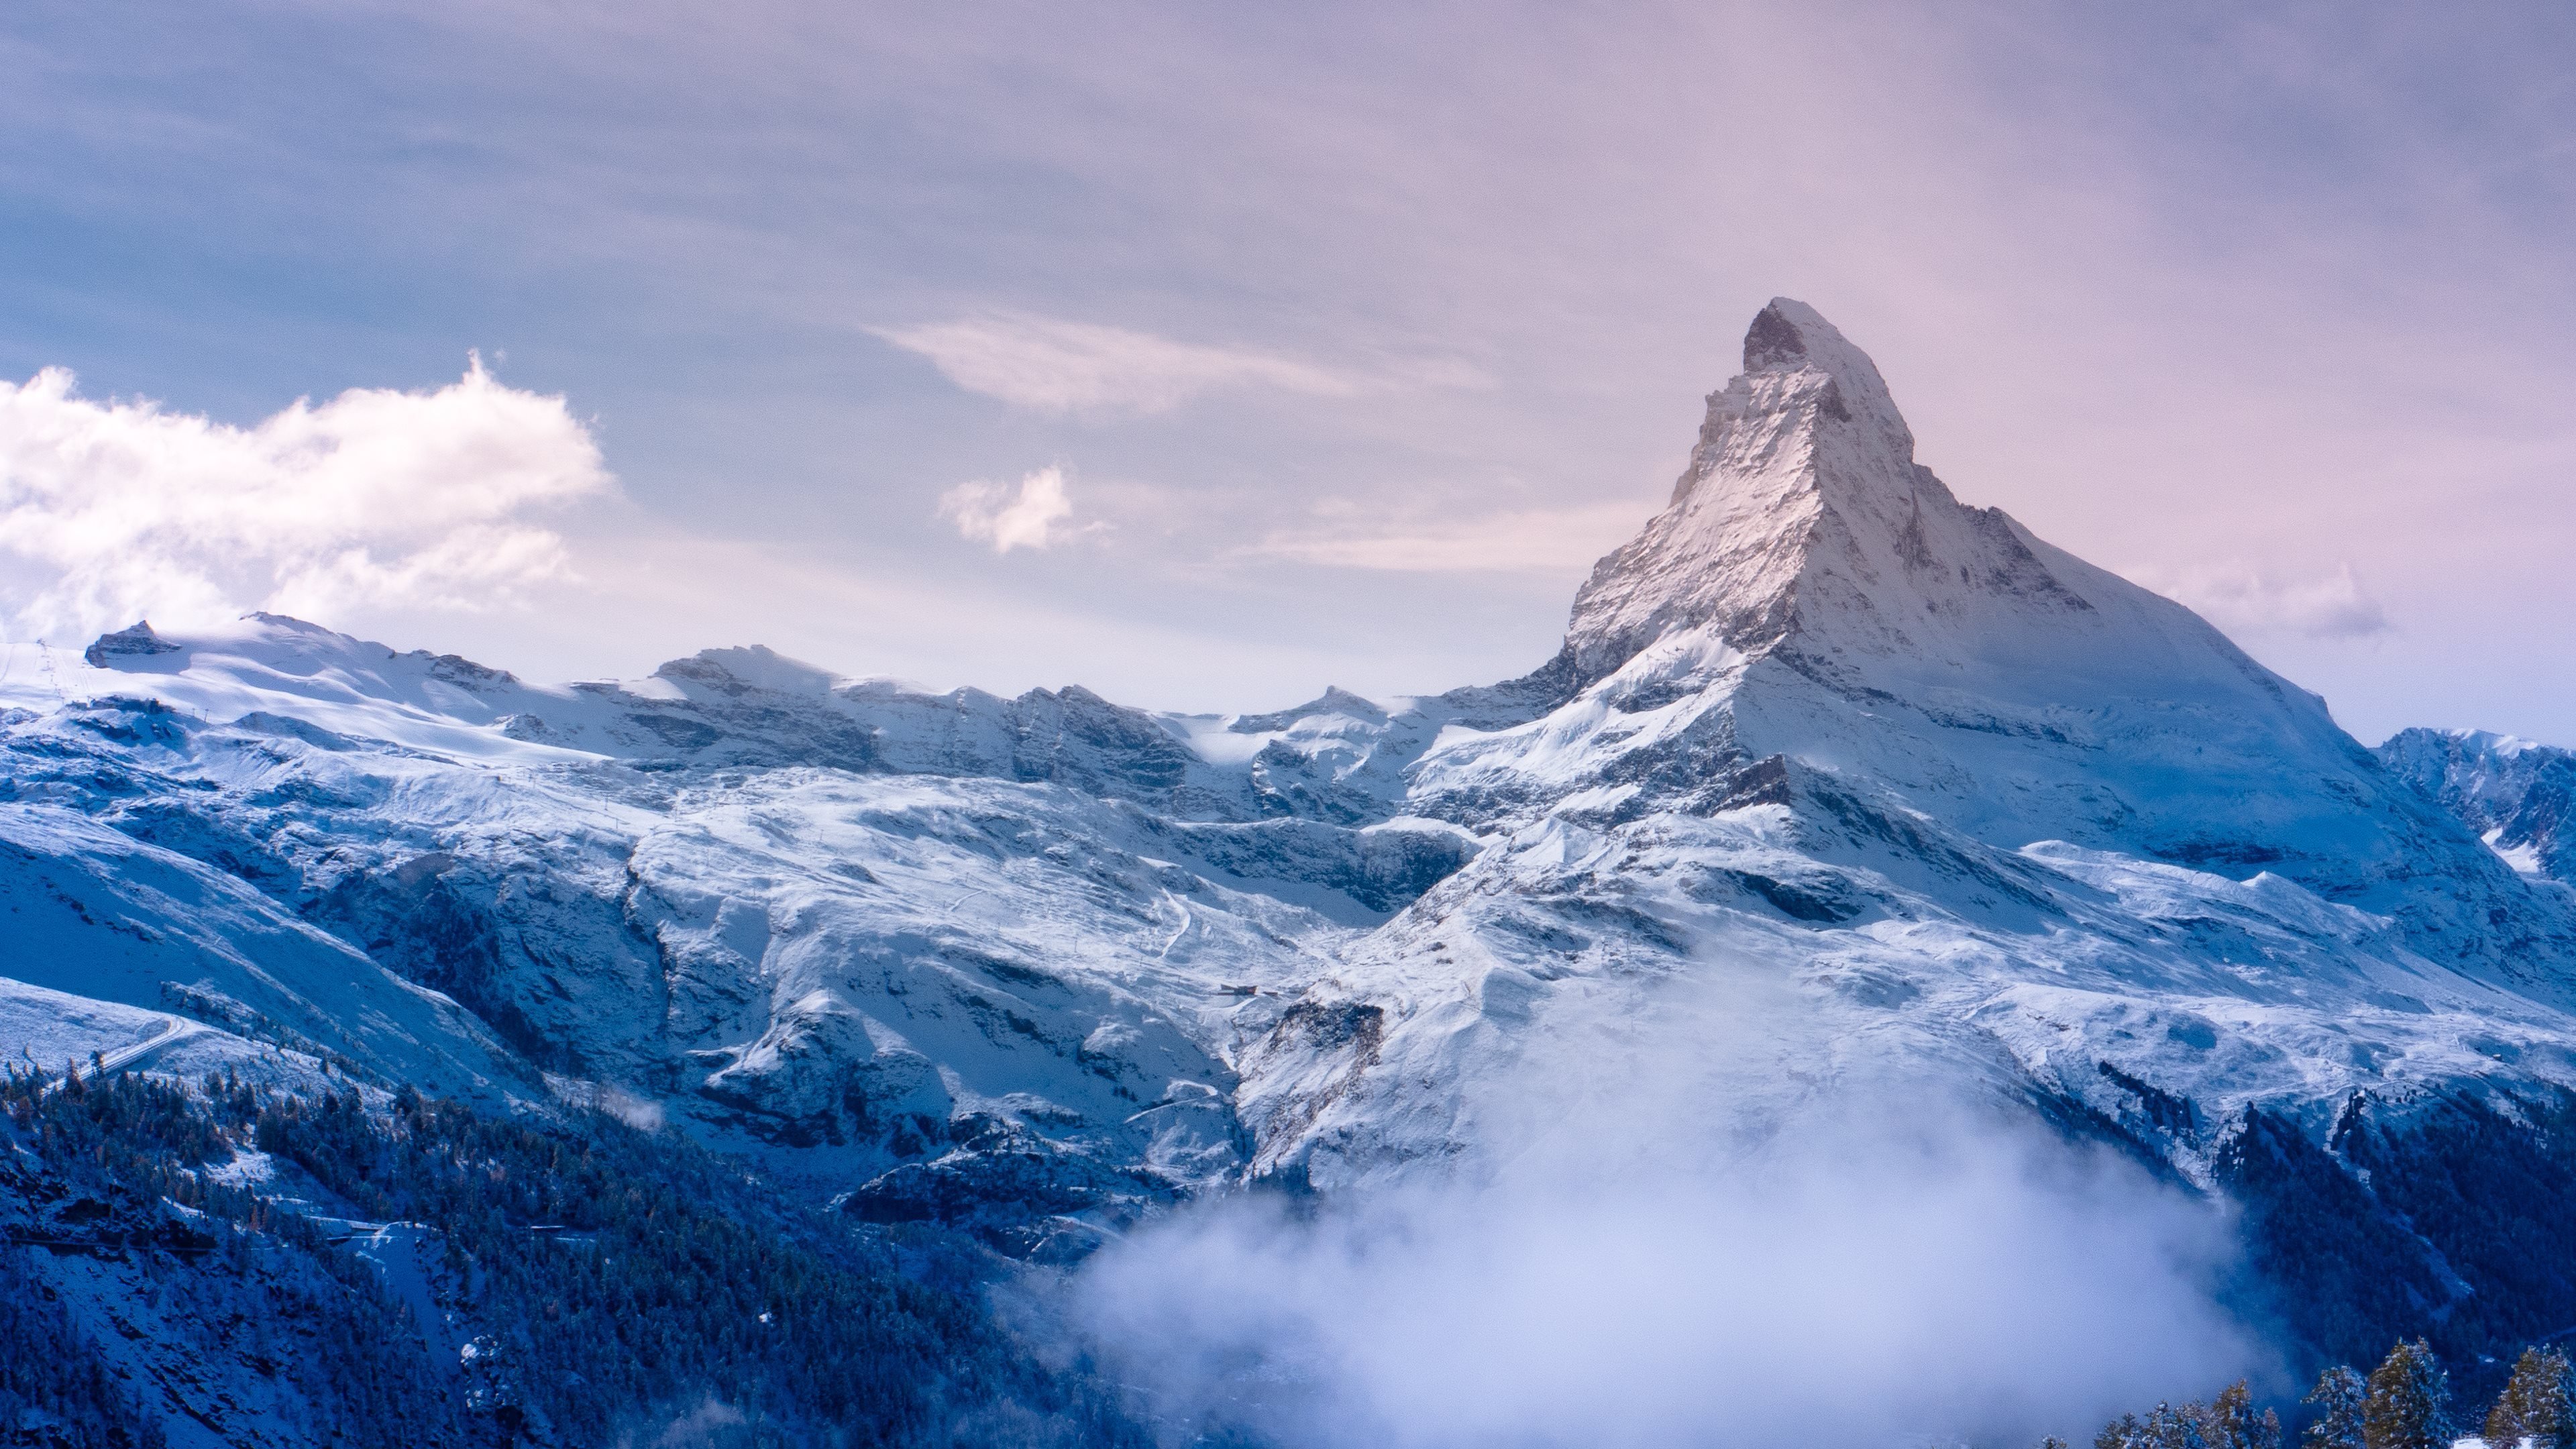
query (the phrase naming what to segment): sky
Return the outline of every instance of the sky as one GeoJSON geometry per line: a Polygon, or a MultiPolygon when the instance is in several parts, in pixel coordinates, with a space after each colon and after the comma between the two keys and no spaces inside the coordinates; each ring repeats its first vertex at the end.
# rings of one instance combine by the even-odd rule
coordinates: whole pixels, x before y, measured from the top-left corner
{"type": "Polygon", "coordinates": [[[24,0],[0,22],[0,616],[11,635],[74,642],[145,612],[169,628],[257,606],[550,679],[631,676],[703,647],[761,643],[838,670],[1008,691],[1073,683],[1154,708],[1274,709],[1336,685],[1383,697],[1517,676],[1553,654],[1574,586],[1664,500],[1752,314],[1773,294],[1813,303],[1879,361],[1931,465],[1965,502],[2002,506],[2047,539],[2196,606],[2371,742],[2406,724],[2481,726],[2576,745],[2576,409],[2576,13],[2550,5],[1469,4],[1240,6],[233,0],[103,6],[24,0]]]}

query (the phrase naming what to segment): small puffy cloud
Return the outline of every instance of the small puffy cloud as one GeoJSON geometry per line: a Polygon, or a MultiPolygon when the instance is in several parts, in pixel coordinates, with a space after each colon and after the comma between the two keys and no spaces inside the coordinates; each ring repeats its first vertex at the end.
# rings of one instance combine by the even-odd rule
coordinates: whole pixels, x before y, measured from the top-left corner
{"type": "Polygon", "coordinates": [[[1018,547],[1044,551],[1078,531],[1067,527],[1074,513],[1061,467],[1049,466],[1026,475],[1017,486],[985,481],[966,482],[948,490],[939,501],[939,515],[953,522],[964,539],[991,545],[996,554],[1006,554],[1018,547]]]}
{"type": "Polygon", "coordinates": [[[1009,313],[993,313],[975,318],[875,331],[885,341],[927,358],[958,387],[1033,411],[1052,414],[1148,414],[1168,411],[1203,394],[1221,389],[1266,388],[1314,396],[1343,397],[1361,390],[1352,380],[1311,364],[1257,350],[1186,343],[1127,329],[1009,313]]]}
{"type": "Polygon", "coordinates": [[[1436,573],[1479,572],[1578,573],[1631,536],[1654,511],[1652,502],[1642,500],[1568,508],[1551,508],[1428,517],[1379,518],[1345,504],[1321,509],[1315,527],[1273,534],[1247,550],[1252,554],[1327,566],[1391,572],[1436,573]]]}
{"type": "Polygon", "coordinates": [[[2293,633],[2320,639],[2358,639],[2390,633],[2395,627],[2378,601],[2364,589],[2348,562],[2325,576],[2288,580],[2245,566],[2176,573],[2147,579],[2151,586],[2188,606],[2228,633],[2251,635],[2293,633]]]}
{"type": "Polygon", "coordinates": [[[476,359],[458,382],[426,392],[354,388],[319,406],[302,401],[246,429],[163,409],[148,401],[95,401],[78,396],[69,371],[48,368],[23,385],[0,384],[0,552],[16,556],[14,612],[27,631],[75,633],[121,626],[147,615],[168,626],[213,623],[255,607],[325,618],[360,605],[476,609],[512,602],[526,586],[569,575],[564,541],[526,516],[612,489],[597,445],[560,399],[509,388],[491,378],[476,359]]]}

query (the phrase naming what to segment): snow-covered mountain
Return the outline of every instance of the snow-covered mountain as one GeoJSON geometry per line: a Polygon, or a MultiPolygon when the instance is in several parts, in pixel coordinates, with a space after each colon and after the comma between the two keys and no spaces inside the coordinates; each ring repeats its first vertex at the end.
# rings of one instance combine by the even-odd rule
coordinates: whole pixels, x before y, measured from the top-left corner
{"type": "Polygon", "coordinates": [[[1524,1019],[1574,979],[1646,979],[1691,960],[1757,961],[1854,1036],[1903,1030],[1959,1065],[2120,1120],[2196,1176],[2249,1104],[2324,1125],[2356,1089],[2391,1096],[2509,1081],[2536,1088],[2564,1071],[2576,922],[2564,893],[2524,883],[2454,818],[2337,728],[2321,701],[2265,670],[2184,608],[2050,547],[2000,511],[1965,507],[1923,466],[1874,366],[1807,307],[1779,300],[1754,322],[1743,374],[1711,398],[1700,442],[1667,510],[1599,566],[1578,597],[1565,650],[1543,675],[1567,697],[1525,725],[1450,734],[1413,765],[1409,810],[1477,828],[1488,848],[1388,927],[1352,945],[1330,985],[1384,1012],[1366,1050],[1388,1069],[1245,1098],[1258,1130],[1278,1105],[1300,1129],[1260,1132],[1265,1163],[1323,1154],[1332,1179],[1439,1148],[1437,1128],[1413,1139],[1386,1129],[1410,1083],[1524,1072],[1541,1030],[1485,1031],[1487,1022],[1524,1019]],[[2194,1105],[2179,1114],[2134,1083],[2194,1105]]]}
{"type": "Polygon", "coordinates": [[[2508,1196],[2559,1171],[2545,1126],[2576,1084],[2576,897],[2490,850],[2554,850],[2506,747],[2398,740],[2384,761],[2190,611],[2052,547],[2000,511],[1964,505],[1925,467],[1876,367],[1811,309],[1780,299],[1759,314],[1668,506],[1582,586],[1561,653],[1521,681],[1377,702],[1340,692],[1276,713],[1201,718],[1124,709],[1076,688],[1007,698],[839,678],[758,649],[711,649],[640,680],[539,687],[452,656],[403,653],[272,615],[214,634],[163,638],[141,623],[77,653],[12,646],[0,668],[0,894],[8,919],[0,1011],[46,1060],[167,1043],[265,1072],[330,1070],[487,1101],[595,1100],[676,1124],[865,1219],[941,1219],[1025,1254],[1068,1254],[1150,1203],[1257,1179],[1343,1194],[1473,1164],[1530,1129],[1501,1103],[1535,1083],[1580,1081],[1604,1050],[1653,1051],[1658,1002],[1695,980],[1759,985],[1739,1039],[1747,1094],[1828,1095],[1846,1070],[1892,1059],[2127,1151],[2188,1183],[2244,1197],[2273,1269],[2374,1243],[2366,1330],[2477,1319],[2497,1341],[2576,1307],[2576,1270],[2535,1289],[2487,1274],[2463,1228],[2412,1197],[2444,1143],[2490,1127],[2529,1149],[2491,1155],[2508,1196]],[[2344,1227],[2295,1234],[2271,1204],[2345,1202],[2344,1227]],[[1749,1061],[1797,1042],[1794,1071],[1749,1061]]]}
{"type": "Polygon", "coordinates": [[[1228,1179],[1246,1160],[1232,1063],[1339,944],[1377,925],[1477,848],[1465,830],[1401,818],[1385,713],[1346,695],[1277,718],[1158,719],[1079,692],[925,697],[879,682],[843,682],[757,649],[710,651],[639,681],[544,690],[452,657],[403,655],[294,621],[261,616],[222,636],[166,641],[138,625],[79,659],[21,648],[12,661],[9,773],[0,786],[0,883],[18,926],[8,976],[171,1013],[443,1091],[501,1100],[604,1089],[849,1189],[858,1211],[900,1216],[999,1206],[1015,1223],[1228,1179]]]}
{"type": "Polygon", "coordinates": [[[2519,873],[2576,885],[2576,832],[2568,828],[2576,811],[2576,752],[2485,731],[2414,729],[2404,730],[2380,746],[2377,753],[2389,769],[2441,801],[2519,873]]]}

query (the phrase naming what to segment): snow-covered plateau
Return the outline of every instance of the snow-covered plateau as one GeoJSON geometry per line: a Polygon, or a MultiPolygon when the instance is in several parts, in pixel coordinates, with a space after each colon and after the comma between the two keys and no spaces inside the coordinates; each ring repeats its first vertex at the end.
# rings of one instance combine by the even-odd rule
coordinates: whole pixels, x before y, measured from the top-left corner
{"type": "MultiPolygon", "coordinates": [[[[2576,1182],[2557,1129],[2576,1079],[2576,844],[2558,833],[2576,768],[2565,753],[2489,736],[2408,731],[2375,753],[2191,611],[2051,546],[1999,510],[1965,505],[1926,467],[1874,364],[1807,306],[1780,299],[1759,313],[1668,505],[1581,586],[1561,653],[1519,681],[1378,702],[1339,692],[1273,713],[1186,717],[1118,706],[1076,687],[1008,698],[838,677],[757,648],[711,649],[633,680],[538,686],[451,655],[396,651],[282,616],[167,638],[141,623],[77,650],[13,644],[0,664],[0,1047],[52,1068],[89,1057],[195,1077],[222,1063],[281,1082],[350,1079],[488,1104],[596,1103],[671,1125],[864,1222],[945,1222],[1017,1256],[1064,1262],[1169,1202],[1260,1182],[1336,1197],[1473,1168],[1535,1131],[1526,1084],[1593,1080],[1603,1053],[1653,1053],[1674,992],[1741,986],[1745,1016],[1699,1050],[1728,1055],[1734,1091],[1791,1104],[1895,1064],[2125,1154],[2193,1192],[2239,1198],[2276,1278],[2359,1304],[2355,1341],[2477,1301],[2496,1341],[2576,1320],[2576,1252],[2533,1286],[2491,1271],[2477,1245],[2504,1228],[2431,1210],[2428,1196],[2521,1195],[2534,1214],[2576,1182]],[[2452,1145],[2473,1138],[2493,1182],[2467,1182],[2452,1145]]],[[[2293,1334],[2323,1353],[2350,1353],[2338,1324],[2289,1307],[2293,1334]]]]}

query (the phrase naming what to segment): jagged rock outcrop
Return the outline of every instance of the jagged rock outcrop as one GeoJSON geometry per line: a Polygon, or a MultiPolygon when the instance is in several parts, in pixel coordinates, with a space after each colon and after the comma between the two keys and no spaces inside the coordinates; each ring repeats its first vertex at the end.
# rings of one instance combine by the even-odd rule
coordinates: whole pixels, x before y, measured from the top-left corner
{"type": "Polygon", "coordinates": [[[148,621],[139,621],[128,628],[103,634],[83,651],[83,658],[91,667],[108,668],[111,660],[134,660],[181,652],[182,646],[163,639],[155,633],[148,621]]]}
{"type": "Polygon", "coordinates": [[[2415,728],[2399,732],[2375,751],[2386,766],[2460,818],[2516,872],[2576,885],[2576,752],[2490,732],[2415,728]]]}

